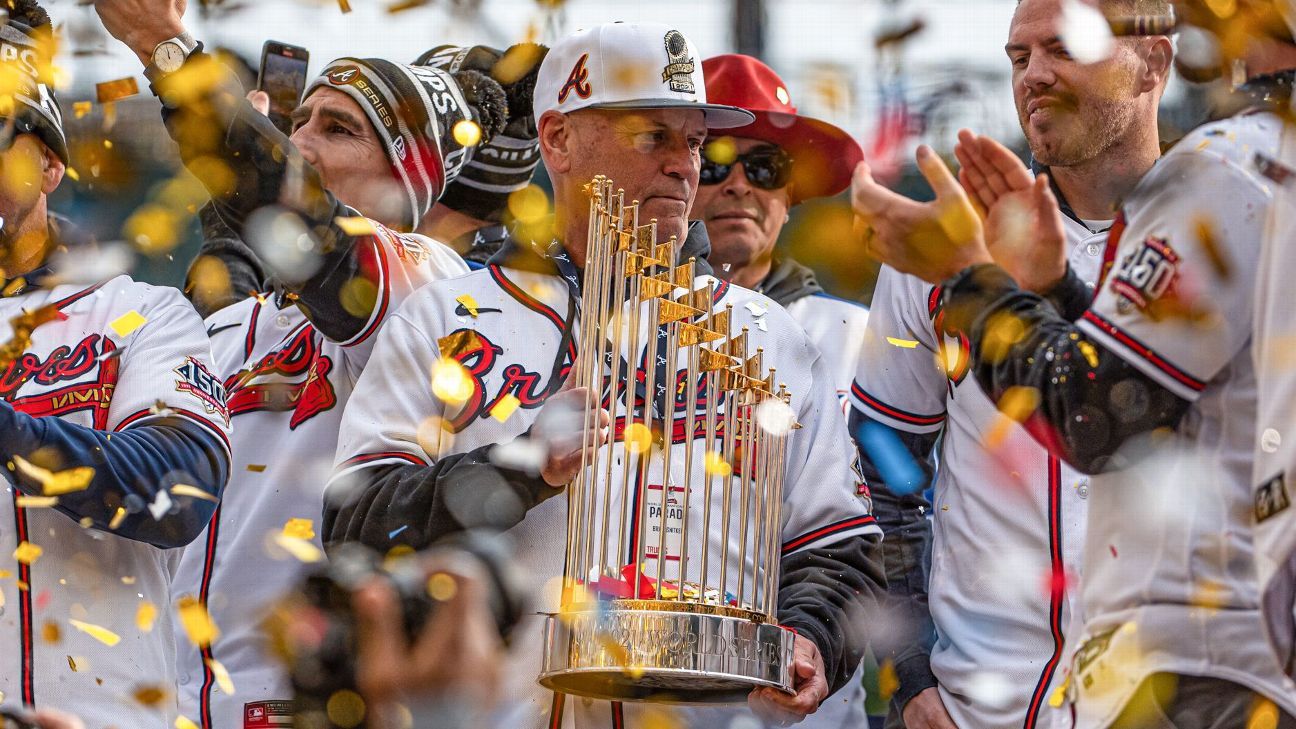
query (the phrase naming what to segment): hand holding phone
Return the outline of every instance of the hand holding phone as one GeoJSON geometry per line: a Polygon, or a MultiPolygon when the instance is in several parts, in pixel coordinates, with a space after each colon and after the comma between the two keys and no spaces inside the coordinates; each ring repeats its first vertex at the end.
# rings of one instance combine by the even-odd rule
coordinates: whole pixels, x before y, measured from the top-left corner
{"type": "Polygon", "coordinates": [[[291,134],[292,126],[290,115],[300,102],[306,84],[309,53],[305,48],[270,40],[263,45],[257,88],[267,94],[270,100],[268,118],[286,135],[291,134]]]}

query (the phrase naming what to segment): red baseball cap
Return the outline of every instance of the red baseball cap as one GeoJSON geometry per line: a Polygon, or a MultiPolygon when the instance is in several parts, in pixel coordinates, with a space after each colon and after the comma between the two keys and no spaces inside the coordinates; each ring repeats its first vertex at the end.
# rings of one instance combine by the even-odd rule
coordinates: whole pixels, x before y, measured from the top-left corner
{"type": "Polygon", "coordinates": [[[755,114],[755,120],[747,125],[723,130],[720,134],[733,137],[757,139],[779,145],[793,158],[792,182],[790,188],[791,201],[794,205],[808,198],[835,195],[849,186],[854,168],[864,157],[861,147],[847,132],[829,123],[797,114],[784,81],[769,67],[756,58],[739,54],[727,54],[705,59],[702,64],[709,103],[742,108],[755,114]]]}

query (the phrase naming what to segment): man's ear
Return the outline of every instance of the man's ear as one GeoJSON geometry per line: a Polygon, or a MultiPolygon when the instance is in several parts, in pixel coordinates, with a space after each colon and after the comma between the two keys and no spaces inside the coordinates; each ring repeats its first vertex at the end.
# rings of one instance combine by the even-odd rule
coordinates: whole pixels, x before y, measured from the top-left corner
{"type": "Polygon", "coordinates": [[[41,147],[43,155],[42,165],[41,186],[42,192],[47,195],[52,194],[62,181],[66,171],[66,166],[54,151],[42,143],[41,147]]]}
{"type": "Polygon", "coordinates": [[[571,120],[567,115],[551,110],[544,113],[538,122],[538,136],[541,154],[547,169],[552,173],[563,174],[569,172],[572,166],[572,154],[575,141],[571,120]]]}
{"type": "Polygon", "coordinates": [[[1163,87],[1167,80],[1173,65],[1173,56],[1174,50],[1170,39],[1163,36],[1148,39],[1148,44],[1143,55],[1145,65],[1140,83],[1140,87],[1143,92],[1149,92],[1159,87],[1163,87]]]}

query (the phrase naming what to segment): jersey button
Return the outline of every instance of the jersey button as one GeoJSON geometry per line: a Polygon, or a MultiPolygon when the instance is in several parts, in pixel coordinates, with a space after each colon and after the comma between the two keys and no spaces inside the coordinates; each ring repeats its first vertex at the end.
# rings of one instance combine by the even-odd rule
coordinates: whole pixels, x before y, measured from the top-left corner
{"type": "Polygon", "coordinates": [[[189,674],[183,673],[178,675],[178,680],[179,685],[187,685],[190,680],[189,674]]]}
{"type": "Polygon", "coordinates": [[[290,322],[287,316],[283,314],[279,314],[275,320],[276,325],[282,328],[287,328],[290,322]]]}
{"type": "Polygon", "coordinates": [[[1101,247],[1096,243],[1090,243],[1086,245],[1086,251],[1089,255],[1094,256],[1098,256],[1101,252],[1101,247]]]}
{"type": "Polygon", "coordinates": [[[1087,499],[1089,491],[1089,481],[1086,479],[1080,482],[1077,487],[1077,495],[1082,499],[1087,499]]]}

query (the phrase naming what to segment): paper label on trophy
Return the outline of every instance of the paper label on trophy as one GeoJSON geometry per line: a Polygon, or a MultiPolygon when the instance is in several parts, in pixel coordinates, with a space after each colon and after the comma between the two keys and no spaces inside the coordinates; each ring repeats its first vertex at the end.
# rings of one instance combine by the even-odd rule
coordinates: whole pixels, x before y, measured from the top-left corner
{"type": "Polygon", "coordinates": [[[666,530],[664,544],[665,558],[668,564],[666,572],[668,579],[676,579],[678,575],[678,562],[680,558],[683,521],[684,514],[683,505],[684,487],[672,485],[667,493],[664,518],[662,501],[663,489],[662,484],[650,484],[646,491],[646,509],[644,551],[644,559],[650,566],[649,575],[655,577],[659,547],[663,545],[661,530],[664,523],[666,530]]]}

